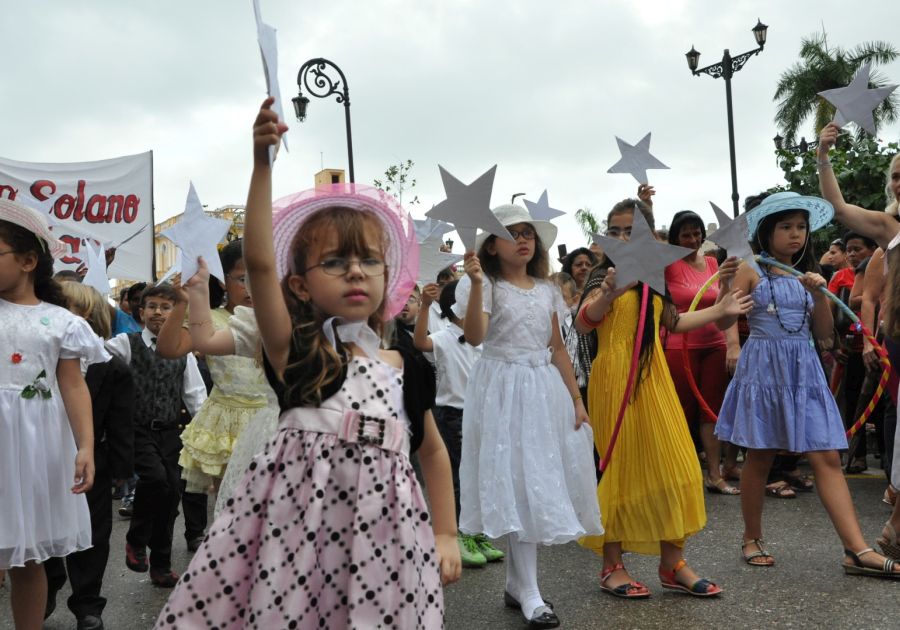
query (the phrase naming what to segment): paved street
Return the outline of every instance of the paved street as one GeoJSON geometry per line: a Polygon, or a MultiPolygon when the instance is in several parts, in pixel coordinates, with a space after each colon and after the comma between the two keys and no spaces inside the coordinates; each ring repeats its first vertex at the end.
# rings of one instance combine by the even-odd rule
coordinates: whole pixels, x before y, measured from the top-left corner
{"type": "MultiPolygon", "coordinates": [[[[900,583],[842,575],[839,543],[815,495],[806,494],[795,500],[766,499],[766,521],[770,551],[777,557],[778,566],[771,569],[748,567],[739,560],[740,520],[738,498],[708,495],[708,528],[688,543],[687,557],[698,572],[718,582],[727,591],[719,600],[702,600],[662,591],[657,582],[655,558],[630,556],[625,560],[635,576],[649,584],[654,596],[648,601],[619,601],[601,593],[597,587],[598,558],[574,544],[540,550],[540,582],[544,595],[553,601],[566,629],[659,628],[674,630],[694,628],[839,628],[894,629],[900,627],[900,583]]],[[[487,628],[496,630],[524,628],[520,614],[504,608],[501,600],[506,572],[502,562],[480,570],[465,570],[461,581],[446,591],[447,625],[448,630],[487,628]]],[[[116,521],[113,550],[105,585],[109,601],[104,619],[108,629],[149,629],[168,593],[150,586],[147,575],[128,572],[121,558],[127,521],[116,521]]],[[[885,485],[882,475],[856,478],[849,480],[867,540],[874,541],[890,509],[879,501],[885,485]]],[[[44,627],[50,630],[74,629],[74,617],[66,610],[65,592],[60,595],[58,609],[44,627]]],[[[11,629],[7,588],[0,590],[0,630],[11,629]]],[[[189,558],[181,536],[176,541],[175,569],[183,569],[189,558]]]]}

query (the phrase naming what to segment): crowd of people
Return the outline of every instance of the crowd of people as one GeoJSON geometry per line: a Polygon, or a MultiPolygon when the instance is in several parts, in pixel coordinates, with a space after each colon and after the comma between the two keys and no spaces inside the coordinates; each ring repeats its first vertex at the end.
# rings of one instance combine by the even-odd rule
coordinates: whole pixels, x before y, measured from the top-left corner
{"type": "MultiPolygon", "coordinates": [[[[492,210],[512,239],[481,232],[463,264],[418,287],[415,230],[397,200],[377,189],[337,184],[273,200],[269,151],[286,129],[266,100],[257,115],[244,237],[220,249],[224,280],[211,277],[205,260],[194,277],[124,289],[115,307],[73,273],[53,276],[53,260],[65,251],[40,213],[14,201],[0,200],[0,371],[0,579],[9,582],[15,628],[40,628],[67,578],[73,591],[67,602],[80,630],[103,628],[103,575],[109,561],[114,500],[129,523],[125,549],[112,551],[112,558],[171,592],[156,628],[440,628],[444,624],[443,587],[459,579],[463,568],[505,561],[502,600],[532,628],[556,628],[564,614],[543,598],[537,578],[537,546],[577,542],[598,554],[599,591],[618,598],[645,599],[653,594],[623,563],[626,552],[659,556],[659,585],[691,596],[718,597],[727,586],[697,574],[685,559],[688,540],[707,525],[704,492],[739,497],[744,521],[739,554],[754,568],[776,565],[763,539],[764,498],[788,499],[816,489],[843,547],[845,573],[900,579],[900,470],[894,468],[897,383],[849,443],[846,434],[869,402],[882,370],[878,350],[819,289],[828,286],[900,361],[899,241],[900,155],[890,163],[887,212],[865,210],[845,203],[827,158],[839,130],[828,124],[817,148],[822,197],[783,192],[749,197],[745,208],[755,262],[707,247],[704,219],[690,210],[675,214],[665,239],[691,252],[666,268],[664,293],[643,282],[617,283],[616,263],[595,246],[572,250],[552,275],[550,253],[558,228],[514,204],[492,210]],[[863,472],[879,460],[888,480],[883,500],[896,507],[877,539],[881,554],[866,544],[844,474],[863,472]],[[819,259],[809,236],[834,219],[850,230],[819,259]],[[178,509],[185,514],[185,543],[195,555],[180,575],[171,564],[178,509]],[[207,497],[215,497],[214,519],[207,523],[207,497]]],[[[606,236],[628,242],[637,214],[654,230],[653,187],[641,185],[637,197],[615,203],[606,218],[606,236]]]]}

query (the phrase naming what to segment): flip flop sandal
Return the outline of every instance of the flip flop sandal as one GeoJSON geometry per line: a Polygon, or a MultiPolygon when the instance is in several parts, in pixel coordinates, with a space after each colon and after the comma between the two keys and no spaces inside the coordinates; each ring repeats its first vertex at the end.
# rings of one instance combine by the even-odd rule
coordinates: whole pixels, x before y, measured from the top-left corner
{"type": "Polygon", "coordinates": [[[814,483],[810,477],[806,475],[796,475],[785,474],[784,479],[792,489],[803,492],[812,492],[814,489],[814,483]]]}
{"type": "Polygon", "coordinates": [[[647,599],[651,595],[648,587],[644,584],[634,580],[616,587],[609,587],[605,585],[606,580],[617,570],[625,570],[624,566],[621,562],[612,567],[603,570],[601,574],[600,587],[602,591],[616,597],[628,599],[647,599]]]}
{"type": "Polygon", "coordinates": [[[900,542],[898,542],[898,535],[891,523],[887,522],[884,527],[882,534],[876,541],[882,550],[885,556],[895,560],[900,560],[900,542]],[[883,535],[886,530],[888,532],[888,536],[883,535]]]}
{"type": "Polygon", "coordinates": [[[702,578],[699,579],[689,586],[679,583],[676,578],[676,573],[688,565],[683,558],[676,563],[671,571],[664,570],[661,566],[658,570],[660,581],[663,588],[680,592],[697,597],[713,597],[722,594],[722,589],[708,579],[702,578]]]}
{"type": "Polygon", "coordinates": [[[754,539],[743,542],[741,546],[742,553],[742,557],[745,563],[751,566],[762,567],[772,567],[775,563],[774,558],[764,548],[764,541],[760,539],[754,539]],[[748,544],[754,544],[758,547],[757,551],[746,554],[742,552],[748,544]],[[753,562],[757,558],[772,558],[772,562],[753,562]]]}
{"type": "Polygon", "coordinates": [[[888,505],[893,507],[895,505],[897,497],[897,492],[890,484],[885,490],[882,498],[882,502],[888,505]]]}
{"type": "Polygon", "coordinates": [[[766,486],[765,491],[766,495],[772,497],[782,499],[797,499],[796,494],[787,482],[780,482],[778,485],[772,484],[766,486]]]}
{"type": "Polygon", "coordinates": [[[895,566],[900,566],[894,559],[886,558],[881,568],[877,568],[865,566],[860,559],[860,556],[870,553],[876,553],[873,548],[866,548],[857,553],[847,549],[844,550],[845,556],[851,560],[852,564],[841,563],[846,574],[851,575],[859,575],[889,579],[900,579],[900,572],[894,572],[895,566]]]}
{"type": "Polygon", "coordinates": [[[733,496],[740,494],[740,490],[729,484],[724,478],[720,478],[718,482],[714,483],[710,482],[708,479],[704,480],[704,485],[707,491],[712,494],[716,494],[733,496]]]}

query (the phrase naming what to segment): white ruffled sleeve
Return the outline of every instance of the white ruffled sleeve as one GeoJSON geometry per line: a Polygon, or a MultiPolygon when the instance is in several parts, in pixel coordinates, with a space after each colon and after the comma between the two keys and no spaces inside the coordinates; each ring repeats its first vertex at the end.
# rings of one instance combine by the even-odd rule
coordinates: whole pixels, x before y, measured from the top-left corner
{"type": "MultiPolygon", "coordinates": [[[[471,289],[471,280],[468,275],[461,277],[458,283],[455,292],[456,302],[452,308],[455,315],[461,319],[465,318],[471,289]]],[[[483,312],[490,314],[492,311],[492,303],[493,291],[492,282],[485,274],[482,286],[482,292],[483,312]]]]}
{"type": "Polygon", "coordinates": [[[83,365],[108,362],[112,357],[105,349],[102,341],[94,332],[85,320],[73,314],[62,336],[59,359],[81,359],[83,365]]]}
{"type": "Polygon", "coordinates": [[[236,306],[233,314],[229,319],[229,326],[233,334],[235,350],[235,355],[250,358],[256,358],[258,354],[261,340],[254,309],[242,306],[236,306]]]}
{"type": "Polygon", "coordinates": [[[559,324],[562,326],[566,320],[566,318],[571,312],[571,310],[566,303],[559,286],[552,282],[547,281],[547,285],[549,289],[551,297],[551,313],[557,313],[559,324]]]}

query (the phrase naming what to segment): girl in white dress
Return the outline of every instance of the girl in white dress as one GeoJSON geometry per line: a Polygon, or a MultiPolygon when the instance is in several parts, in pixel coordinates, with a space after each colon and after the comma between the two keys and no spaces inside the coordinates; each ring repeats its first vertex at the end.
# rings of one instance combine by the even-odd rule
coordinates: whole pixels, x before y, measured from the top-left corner
{"type": "Polygon", "coordinates": [[[40,628],[46,603],[47,587],[42,561],[91,547],[92,534],[89,511],[84,493],[92,487],[94,475],[93,426],[90,395],[82,373],[82,358],[86,364],[110,360],[99,340],[84,320],[68,311],[61,289],[53,279],[53,257],[65,254],[67,247],[52,236],[44,216],[16,202],[0,198],[0,571],[10,572],[12,612],[16,628],[40,628]]]}
{"type": "Polygon", "coordinates": [[[495,208],[494,213],[507,228],[514,242],[483,233],[476,239],[477,257],[473,251],[465,255],[466,276],[457,285],[455,313],[464,319],[465,339],[474,346],[483,343],[483,354],[470,373],[465,396],[462,455],[460,469],[461,503],[460,531],[470,534],[483,533],[492,539],[510,533],[505,601],[508,606],[520,608],[530,628],[558,627],[559,619],[542,598],[537,585],[536,544],[560,544],[603,531],[596,496],[592,437],[587,415],[574,376],[571,362],[561,339],[559,321],[568,311],[558,287],[547,281],[549,262],[547,250],[556,237],[556,227],[546,221],[535,221],[523,207],[508,205],[495,208]]]}

